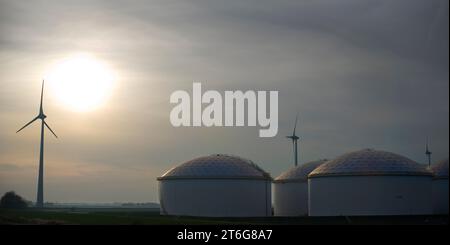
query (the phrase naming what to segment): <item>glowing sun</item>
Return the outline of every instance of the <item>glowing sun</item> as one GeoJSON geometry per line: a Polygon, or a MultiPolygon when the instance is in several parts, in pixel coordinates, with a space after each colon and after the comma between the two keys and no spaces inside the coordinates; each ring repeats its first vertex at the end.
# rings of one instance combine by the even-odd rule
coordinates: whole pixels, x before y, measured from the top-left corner
{"type": "Polygon", "coordinates": [[[74,110],[79,111],[87,111],[95,109],[103,104],[111,94],[115,80],[113,72],[107,67],[107,65],[90,55],[84,54],[69,57],[57,63],[50,69],[45,78],[49,82],[50,88],[59,101],[74,110]]]}

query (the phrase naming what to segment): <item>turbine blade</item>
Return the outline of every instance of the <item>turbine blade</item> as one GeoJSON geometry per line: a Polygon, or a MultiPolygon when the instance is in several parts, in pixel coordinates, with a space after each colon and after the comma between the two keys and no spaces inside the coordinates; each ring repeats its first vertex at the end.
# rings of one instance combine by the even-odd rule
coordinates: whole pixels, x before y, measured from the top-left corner
{"type": "Polygon", "coordinates": [[[57,139],[58,137],[50,127],[45,121],[43,121],[45,125],[51,132],[57,139]]]}
{"type": "Polygon", "coordinates": [[[40,103],[40,112],[43,112],[43,98],[44,84],[44,80],[42,80],[41,96],[40,103]]]}
{"type": "Polygon", "coordinates": [[[35,117],[35,118],[26,124],[21,128],[17,131],[15,132],[17,133],[24,129],[25,128],[29,125],[33,123],[33,122],[39,118],[40,117],[35,117]]]}
{"type": "Polygon", "coordinates": [[[298,112],[296,116],[295,123],[293,132],[293,136],[295,136],[296,129],[298,117],[298,112]]]}

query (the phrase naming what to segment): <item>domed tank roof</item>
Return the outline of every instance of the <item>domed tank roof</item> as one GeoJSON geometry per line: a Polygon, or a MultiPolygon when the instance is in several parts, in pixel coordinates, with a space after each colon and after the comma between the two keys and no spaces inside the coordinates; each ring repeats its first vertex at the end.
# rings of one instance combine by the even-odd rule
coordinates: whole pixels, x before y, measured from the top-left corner
{"type": "Polygon", "coordinates": [[[240,179],[264,179],[271,180],[270,175],[254,163],[252,161],[235,156],[220,154],[213,154],[213,155],[196,158],[181,164],[169,170],[157,179],[159,180],[174,179],[240,179]]]}
{"type": "Polygon", "coordinates": [[[347,176],[364,175],[362,176],[371,175],[409,175],[430,176],[433,174],[426,167],[412,160],[397,154],[389,152],[370,149],[365,149],[342,155],[333,160],[328,161],[321,165],[309,174],[309,178],[325,176],[347,176]]]}
{"type": "Polygon", "coordinates": [[[437,163],[432,165],[431,168],[432,171],[435,179],[446,178],[450,177],[449,176],[449,160],[447,159],[445,160],[443,160],[437,163]]]}
{"type": "Polygon", "coordinates": [[[322,164],[328,160],[324,159],[320,160],[308,162],[298,166],[292,168],[285,172],[284,172],[277,177],[274,181],[275,183],[294,182],[306,182],[307,180],[308,175],[315,169],[322,164]]]}

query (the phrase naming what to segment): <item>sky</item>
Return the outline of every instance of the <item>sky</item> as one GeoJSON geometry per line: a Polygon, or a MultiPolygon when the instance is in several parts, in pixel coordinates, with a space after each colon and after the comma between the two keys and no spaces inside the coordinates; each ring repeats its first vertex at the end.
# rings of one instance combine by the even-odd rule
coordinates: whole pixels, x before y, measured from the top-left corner
{"type": "Polygon", "coordinates": [[[196,157],[216,153],[232,154],[251,159],[274,177],[293,166],[292,144],[285,136],[291,133],[296,113],[300,113],[298,126],[300,163],[324,158],[331,159],[349,151],[370,148],[394,152],[425,164],[425,141],[429,136],[433,162],[449,157],[449,5],[447,0],[391,0],[217,1],[79,1],[24,1],[0,0],[0,194],[12,189],[29,200],[35,201],[39,151],[39,124],[35,124],[17,134],[14,132],[38,114],[41,79],[57,61],[78,53],[87,53],[107,64],[115,74],[116,82],[107,101],[95,110],[82,112],[70,110],[50,89],[46,90],[44,105],[48,123],[60,138],[54,139],[47,131],[45,145],[45,200],[55,202],[158,202],[158,185],[156,178],[172,167],[196,157]],[[170,94],[177,90],[192,91],[192,82],[201,82],[204,90],[279,90],[279,134],[272,138],[259,138],[258,127],[172,127],[169,118],[173,105],[169,103],[170,94]]]}

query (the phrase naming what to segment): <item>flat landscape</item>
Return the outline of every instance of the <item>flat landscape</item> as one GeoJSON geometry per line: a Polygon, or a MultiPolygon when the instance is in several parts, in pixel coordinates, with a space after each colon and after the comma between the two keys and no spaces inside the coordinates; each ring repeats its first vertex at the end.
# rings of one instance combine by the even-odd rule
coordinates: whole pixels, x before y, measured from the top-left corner
{"type": "Polygon", "coordinates": [[[196,225],[216,225],[225,224],[258,225],[448,225],[448,215],[442,216],[438,215],[410,216],[376,216],[368,217],[364,216],[356,217],[275,217],[253,218],[210,218],[178,216],[161,216],[158,209],[114,208],[66,208],[38,209],[30,208],[20,210],[4,209],[0,209],[0,224],[21,225],[125,225],[181,225],[185,224],[196,225]]]}

